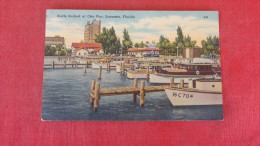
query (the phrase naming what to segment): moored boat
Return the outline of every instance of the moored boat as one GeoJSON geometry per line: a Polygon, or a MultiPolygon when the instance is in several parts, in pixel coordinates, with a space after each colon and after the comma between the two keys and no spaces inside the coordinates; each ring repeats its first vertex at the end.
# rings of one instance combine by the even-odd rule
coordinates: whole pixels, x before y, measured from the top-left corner
{"type": "Polygon", "coordinates": [[[174,78],[174,82],[177,83],[182,79],[187,83],[188,81],[188,79],[193,79],[206,78],[213,77],[214,73],[212,70],[212,66],[211,64],[207,64],[189,63],[181,63],[183,64],[179,64],[175,65],[175,67],[169,69],[169,68],[164,69],[160,68],[155,69],[155,73],[154,74],[150,74],[150,83],[169,83],[171,77],[173,77],[174,78]]]}
{"type": "Polygon", "coordinates": [[[175,106],[183,106],[202,105],[221,105],[222,103],[222,83],[220,78],[202,78],[204,79],[189,80],[189,88],[166,88],[165,91],[171,103],[175,106]]]}
{"type": "Polygon", "coordinates": [[[107,68],[108,63],[110,63],[110,67],[116,67],[116,64],[123,62],[124,61],[112,61],[105,59],[101,59],[97,62],[93,62],[92,64],[92,68],[97,69],[101,66],[103,67],[101,68],[107,68]]]}
{"type": "Polygon", "coordinates": [[[148,75],[147,70],[148,69],[140,69],[136,70],[131,70],[127,71],[127,78],[132,79],[136,79],[134,78],[139,79],[143,79],[147,78],[147,73],[148,75]]]}

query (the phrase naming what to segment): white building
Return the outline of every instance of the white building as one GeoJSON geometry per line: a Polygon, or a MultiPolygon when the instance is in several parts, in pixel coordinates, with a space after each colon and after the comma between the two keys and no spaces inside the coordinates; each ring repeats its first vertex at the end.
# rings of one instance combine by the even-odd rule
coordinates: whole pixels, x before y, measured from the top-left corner
{"type": "Polygon", "coordinates": [[[73,56],[84,57],[94,55],[100,55],[104,53],[102,49],[101,48],[101,44],[97,43],[72,43],[72,54],[73,56]]]}

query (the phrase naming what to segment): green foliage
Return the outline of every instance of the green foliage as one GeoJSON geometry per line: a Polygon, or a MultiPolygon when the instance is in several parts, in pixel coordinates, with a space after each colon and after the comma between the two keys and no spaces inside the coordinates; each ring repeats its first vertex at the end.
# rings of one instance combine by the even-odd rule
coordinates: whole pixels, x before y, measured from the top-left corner
{"type": "Polygon", "coordinates": [[[177,49],[177,43],[175,42],[170,42],[170,40],[161,35],[159,39],[159,42],[155,45],[160,48],[160,54],[163,55],[176,55],[177,49]]]}
{"type": "Polygon", "coordinates": [[[50,45],[46,45],[45,48],[45,56],[54,56],[56,51],[55,47],[53,47],[50,45]]]}
{"type": "Polygon", "coordinates": [[[128,50],[128,49],[133,47],[133,44],[127,30],[125,28],[123,32],[122,48],[124,50],[128,50]]]}
{"type": "Polygon", "coordinates": [[[181,27],[179,25],[177,28],[177,37],[175,38],[175,42],[176,42],[179,49],[179,53],[181,56],[182,52],[182,48],[187,47],[195,47],[196,43],[196,41],[191,39],[191,37],[189,35],[185,36],[184,35],[181,27]]]}
{"type": "Polygon", "coordinates": [[[109,29],[108,29],[104,27],[102,29],[102,33],[101,33],[97,35],[96,36],[95,42],[96,40],[96,42],[101,44],[104,52],[106,54],[115,54],[119,52],[120,52],[121,45],[120,40],[116,35],[114,28],[112,27],[109,29]]]}
{"type": "Polygon", "coordinates": [[[196,41],[195,40],[191,40],[191,38],[188,34],[187,36],[184,36],[183,43],[183,47],[195,47],[196,43],[196,41]]]}
{"type": "Polygon", "coordinates": [[[134,47],[137,48],[142,48],[149,47],[147,45],[143,43],[143,41],[140,42],[142,43],[135,43],[134,47]]]}
{"type": "Polygon", "coordinates": [[[182,29],[179,25],[177,28],[177,38],[176,36],[175,41],[178,45],[180,48],[179,44],[182,45],[184,44],[184,38],[183,34],[182,29]]]}
{"type": "Polygon", "coordinates": [[[211,37],[213,36],[209,36],[205,39],[207,40],[203,40],[201,41],[202,49],[202,53],[204,54],[208,54],[213,53],[220,54],[219,43],[219,38],[220,37],[216,36],[211,37]]]}
{"type": "Polygon", "coordinates": [[[61,50],[59,54],[59,56],[65,56],[66,55],[66,51],[65,50],[61,50]]]}
{"type": "Polygon", "coordinates": [[[64,46],[65,45],[60,44],[58,44],[54,46],[48,45],[45,46],[45,56],[57,56],[55,55],[63,56],[67,55],[67,51],[64,46]]]}

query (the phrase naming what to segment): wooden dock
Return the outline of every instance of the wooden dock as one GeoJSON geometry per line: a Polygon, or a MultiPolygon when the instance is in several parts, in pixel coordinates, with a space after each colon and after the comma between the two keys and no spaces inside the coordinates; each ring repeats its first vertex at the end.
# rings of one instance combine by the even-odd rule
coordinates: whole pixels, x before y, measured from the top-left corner
{"type": "MultiPolygon", "coordinates": [[[[140,88],[132,87],[120,87],[118,88],[114,88],[104,89],[100,89],[100,93],[98,94],[102,95],[107,96],[117,95],[132,94],[134,93],[139,94],[140,92],[140,88]]],[[[144,89],[145,92],[153,92],[164,91],[164,88],[169,87],[169,85],[167,86],[146,86],[144,89]]]]}
{"type": "MultiPolygon", "coordinates": [[[[136,79],[134,79],[134,83],[133,87],[122,87],[114,88],[100,89],[100,83],[96,83],[95,79],[94,81],[93,79],[91,83],[90,96],[90,102],[93,107],[94,105],[94,110],[97,111],[99,106],[99,101],[101,96],[109,96],[118,95],[133,94],[133,103],[136,103],[136,99],[138,94],[140,97],[140,106],[144,106],[145,93],[153,92],[157,92],[164,91],[165,88],[169,87],[173,88],[174,86],[174,78],[171,78],[169,84],[170,85],[158,86],[145,86],[145,82],[141,80],[141,84],[139,88],[138,85],[138,80],[136,79]]],[[[184,80],[182,80],[179,87],[183,88],[184,86],[184,80]]]]}
{"type": "Polygon", "coordinates": [[[55,63],[54,61],[50,64],[44,64],[44,67],[50,67],[54,69],[56,67],[61,67],[65,69],[70,66],[73,68],[74,67],[75,68],[79,68],[77,67],[82,66],[88,68],[91,63],[90,62],[84,63],[76,63],[78,62],[69,63],[63,62],[65,63],[55,63]]]}

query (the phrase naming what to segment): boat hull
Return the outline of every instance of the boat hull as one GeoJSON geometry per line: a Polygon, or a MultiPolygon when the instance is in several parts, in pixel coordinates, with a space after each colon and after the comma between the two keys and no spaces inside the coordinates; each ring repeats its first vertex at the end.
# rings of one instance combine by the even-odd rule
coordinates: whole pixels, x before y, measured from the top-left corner
{"type": "Polygon", "coordinates": [[[180,80],[183,79],[185,83],[188,83],[189,79],[194,79],[192,80],[197,79],[211,77],[213,76],[211,75],[174,75],[158,74],[150,74],[150,83],[168,83],[166,84],[170,83],[170,78],[173,77],[174,79],[174,83],[180,83],[180,80]]]}
{"type": "Polygon", "coordinates": [[[107,63],[99,63],[93,62],[92,64],[92,68],[94,69],[98,69],[101,65],[102,67],[103,68],[107,68],[107,63]]]}
{"type": "Polygon", "coordinates": [[[147,73],[134,73],[130,71],[128,71],[127,74],[127,78],[132,79],[146,79],[147,77],[147,73]]]}
{"type": "Polygon", "coordinates": [[[184,106],[203,105],[222,105],[222,92],[218,92],[202,91],[194,90],[187,88],[183,89],[173,88],[166,88],[165,91],[169,99],[173,106],[184,106]]]}

